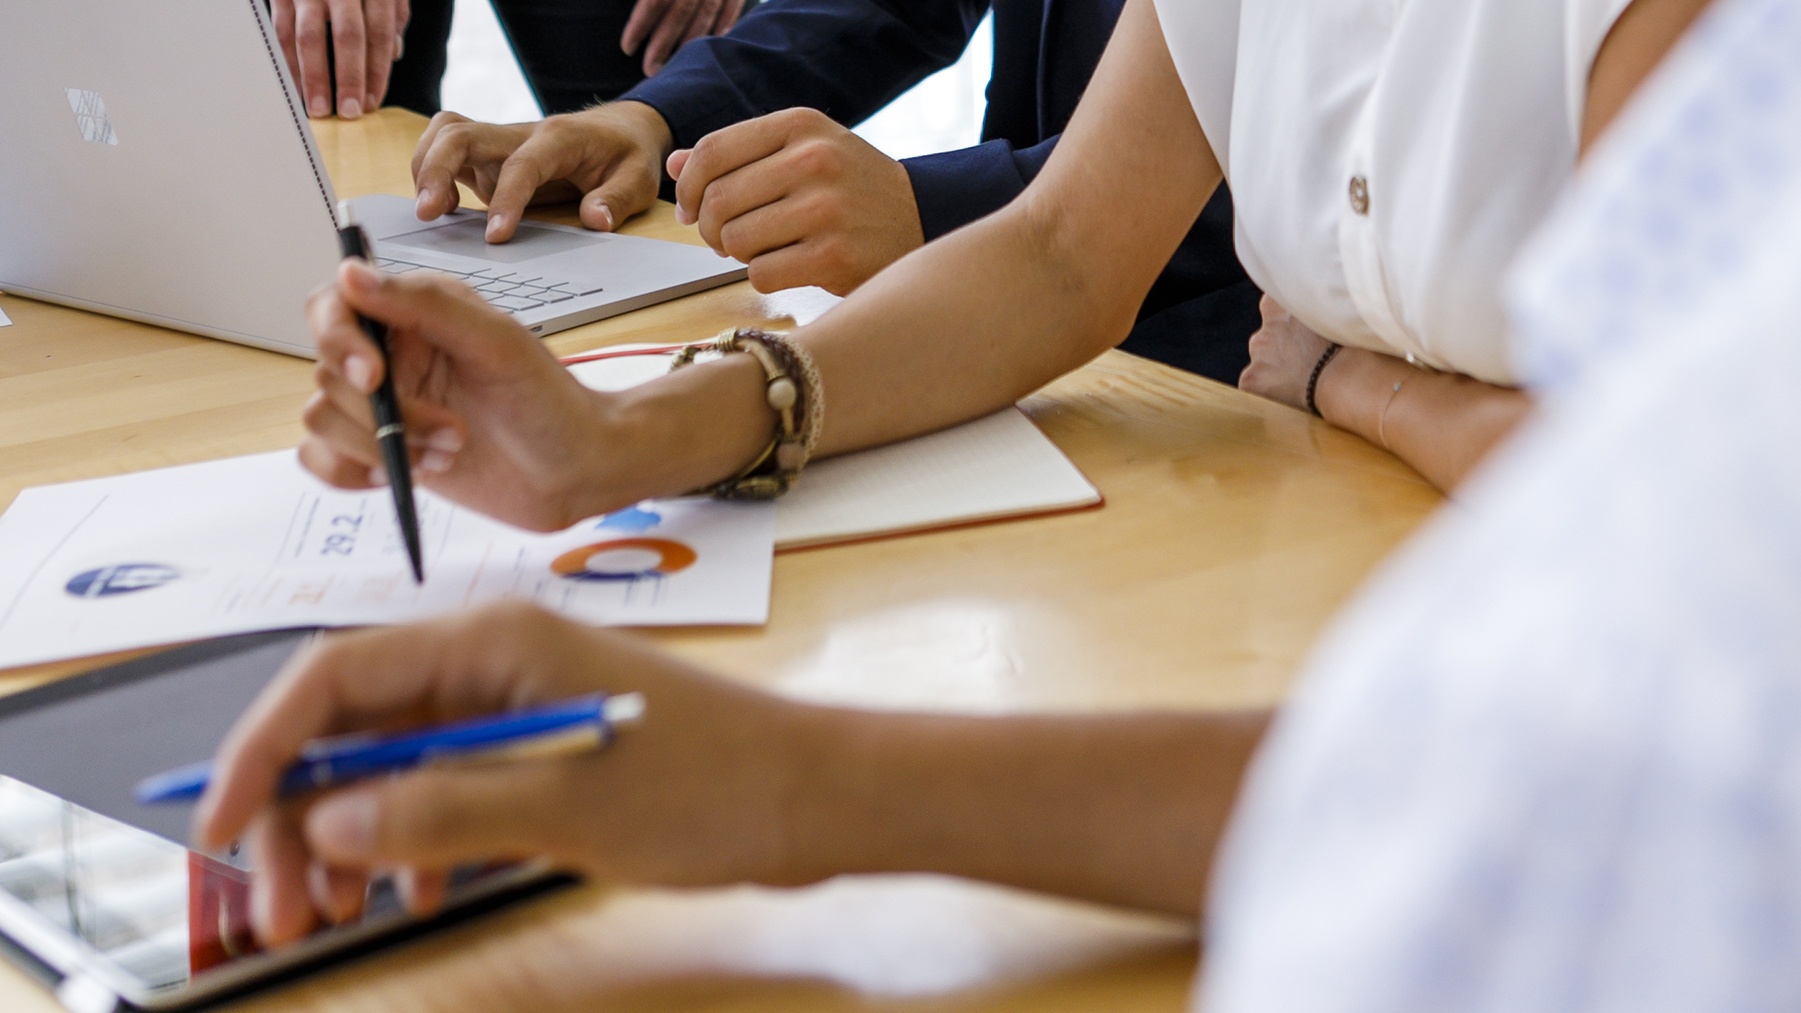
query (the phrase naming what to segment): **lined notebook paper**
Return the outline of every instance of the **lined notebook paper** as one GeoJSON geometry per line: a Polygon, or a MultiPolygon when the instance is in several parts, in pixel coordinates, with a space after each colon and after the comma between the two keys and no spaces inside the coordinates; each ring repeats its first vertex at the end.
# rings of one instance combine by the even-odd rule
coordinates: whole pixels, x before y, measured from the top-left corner
{"type": "MultiPolygon", "coordinates": [[[[939,528],[1077,509],[1101,504],[1102,496],[1067,458],[1019,409],[1011,408],[947,430],[895,444],[812,463],[803,473],[793,490],[777,502],[775,536],[777,551],[932,530],[939,528]]],[[[618,391],[666,373],[670,356],[655,355],[602,360],[570,366],[572,374],[587,387],[618,391]]]]}

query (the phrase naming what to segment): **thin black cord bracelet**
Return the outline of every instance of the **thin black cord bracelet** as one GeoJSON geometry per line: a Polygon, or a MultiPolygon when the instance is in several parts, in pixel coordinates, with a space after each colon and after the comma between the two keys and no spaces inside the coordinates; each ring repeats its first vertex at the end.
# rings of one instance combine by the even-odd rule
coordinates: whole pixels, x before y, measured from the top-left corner
{"type": "Polygon", "coordinates": [[[1307,410],[1316,417],[1322,417],[1315,400],[1317,384],[1323,371],[1336,354],[1341,350],[1342,346],[1333,342],[1321,356],[1314,366],[1306,386],[1305,399],[1307,410]]]}

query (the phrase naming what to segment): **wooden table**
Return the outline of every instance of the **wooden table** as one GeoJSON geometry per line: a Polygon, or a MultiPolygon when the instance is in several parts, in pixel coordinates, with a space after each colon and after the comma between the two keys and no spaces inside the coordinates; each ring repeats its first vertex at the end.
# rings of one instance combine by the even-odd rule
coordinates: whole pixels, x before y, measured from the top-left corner
{"type": "MultiPolygon", "coordinates": [[[[672,630],[651,634],[671,649],[774,691],[857,705],[985,712],[1256,705],[1278,701],[1314,638],[1366,572],[1440,502],[1437,493],[1393,457],[1302,413],[1114,351],[1024,401],[1025,410],[1107,496],[1101,510],[778,556],[770,622],[761,629],[672,630]]],[[[816,1010],[1181,1010],[1196,962],[1192,925],[933,877],[858,877],[803,890],[613,891],[587,886],[253,999],[240,1008],[271,1011],[816,1010]]],[[[27,486],[275,449],[295,444],[312,366],[306,361],[10,297],[0,300],[17,325],[0,331],[0,504],[27,486]]],[[[836,300],[812,289],[761,296],[742,283],[548,338],[559,354],[613,343],[701,338],[731,324],[788,327],[814,318],[836,300]]],[[[406,165],[423,120],[391,109],[356,122],[314,124],[340,195],[412,192],[406,165]]],[[[0,1010],[45,1013],[57,1008],[46,991],[0,966],[0,1010]]],[[[624,226],[629,233],[698,243],[662,204],[624,226]]],[[[0,672],[0,692],[11,692],[91,663],[0,672]]],[[[573,222],[568,208],[542,217],[573,222]]]]}

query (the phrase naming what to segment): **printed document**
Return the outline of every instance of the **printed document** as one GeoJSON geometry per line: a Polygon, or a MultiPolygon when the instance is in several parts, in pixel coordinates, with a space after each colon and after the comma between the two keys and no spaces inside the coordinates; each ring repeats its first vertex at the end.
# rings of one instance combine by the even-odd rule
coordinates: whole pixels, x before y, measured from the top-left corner
{"type": "Polygon", "coordinates": [[[0,520],[0,668],[263,629],[400,623],[503,599],[526,599],[587,623],[627,625],[760,624],[767,619],[773,547],[773,505],[696,499],[654,500],[544,536],[515,529],[423,491],[417,494],[426,578],[422,587],[411,579],[389,489],[337,491],[317,481],[286,451],[25,490],[0,520]]]}

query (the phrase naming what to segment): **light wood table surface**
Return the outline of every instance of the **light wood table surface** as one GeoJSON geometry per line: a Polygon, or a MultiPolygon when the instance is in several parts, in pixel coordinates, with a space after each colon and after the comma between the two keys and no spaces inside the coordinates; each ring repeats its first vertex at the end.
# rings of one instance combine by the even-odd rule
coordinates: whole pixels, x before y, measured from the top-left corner
{"type": "MultiPolygon", "coordinates": [[[[661,631],[651,635],[675,651],[773,691],[864,706],[987,712],[1259,705],[1277,702],[1325,623],[1372,567],[1440,502],[1438,495],[1396,459],[1307,415],[1142,359],[1114,351],[1024,401],[1024,409],[1106,495],[1105,509],[778,556],[768,626],[661,631]]],[[[237,1008],[274,1011],[844,1010],[873,1011],[1179,1010],[1185,1005],[1196,956],[1192,925],[933,877],[856,877],[801,890],[627,891],[582,887],[249,1000],[237,1008]]],[[[299,441],[299,410],[312,385],[308,361],[1,295],[15,327],[0,330],[0,505],[28,486],[277,449],[299,441]]],[[[559,355],[617,342],[694,340],[735,324],[788,328],[816,317],[836,300],[812,289],[762,296],[740,283],[547,338],[559,355]]],[[[355,122],[313,124],[340,196],[412,192],[407,162],[424,120],[392,109],[355,122]]],[[[57,1008],[48,993],[9,967],[0,967],[0,1011],[46,1013],[57,1008]]],[[[662,203],[622,231],[698,243],[662,203]]],[[[0,694],[92,665],[93,661],[0,673],[0,694]]],[[[573,223],[570,208],[540,216],[573,223]]]]}

